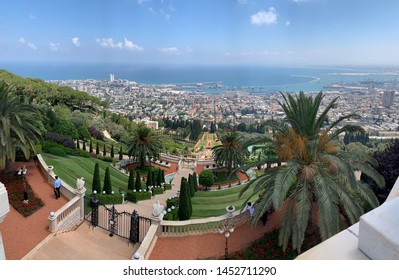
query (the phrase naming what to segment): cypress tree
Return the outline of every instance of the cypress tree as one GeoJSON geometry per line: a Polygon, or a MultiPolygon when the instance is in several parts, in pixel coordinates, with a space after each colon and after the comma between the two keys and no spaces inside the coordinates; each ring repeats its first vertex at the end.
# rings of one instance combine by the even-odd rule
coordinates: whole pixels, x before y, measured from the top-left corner
{"type": "Polygon", "coordinates": [[[114,147],[115,146],[111,145],[110,156],[113,160],[114,157],[114,147]]]}
{"type": "Polygon", "coordinates": [[[149,168],[146,180],[146,187],[147,191],[149,190],[149,186],[153,185],[152,184],[152,170],[150,169],[149,168]]]}
{"type": "Polygon", "coordinates": [[[136,174],[135,187],[135,188],[138,193],[141,189],[141,182],[140,173],[138,170],[136,174]]]}
{"type": "Polygon", "coordinates": [[[194,171],[193,176],[194,187],[195,186],[194,188],[196,193],[198,190],[198,182],[197,175],[194,171]]]}
{"type": "Polygon", "coordinates": [[[89,145],[89,152],[92,153],[93,153],[93,149],[92,140],[90,140],[89,145]]]}
{"type": "Polygon", "coordinates": [[[94,171],[93,175],[92,186],[92,192],[97,191],[97,193],[101,193],[101,186],[100,177],[99,164],[97,163],[95,163],[94,171]]]}
{"type": "Polygon", "coordinates": [[[104,182],[104,186],[103,190],[104,190],[106,194],[111,194],[112,191],[111,180],[109,168],[108,166],[105,171],[104,182]]]}
{"type": "Polygon", "coordinates": [[[134,172],[131,170],[130,170],[128,182],[128,186],[127,189],[129,190],[133,190],[135,186],[134,176],[135,176],[134,172]]]}
{"type": "Polygon", "coordinates": [[[155,170],[154,169],[151,173],[151,186],[155,186],[157,182],[156,178],[157,174],[157,171],[155,170]]]}
{"type": "Polygon", "coordinates": [[[83,145],[82,150],[86,151],[86,146],[84,138],[83,140],[83,145]]]}
{"type": "Polygon", "coordinates": [[[105,158],[106,154],[106,146],[104,142],[103,149],[103,155],[105,158]]]}
{"type": "Polygon", "coordinates": [[[119,160],[122,160],[123,158],[122,146],[120,146],[119,153],[119,160]]]}
{"type": "Polygon", "coordinates": [[[195,189],[194,178],[192,174],[189,174],[188,183],[188,184],[190,191],[190,195],[192,198],[195,194],[195,189]]]}
{"type": "Polygon", "coordinates": [[[165,183],[165,172],[162,168],[161,175],[161,179],[162,181],[160,182],[165,183]]]}
{"type": "Polygon", "coordinates": [[[162,171],[163,171],[162,169],[158,169],[157,177],[157,181],[156,182],[157,186],[161,186],[162,180],[162,171]]]}
{"type": "Polygon", "coordinates": [[[187,179],[183,177],[181,180],[180,193],[180,198],[178,212],[179,220],[183,221],[184,220],[189,220],[191,216],[191,212],[190,207],[191,198],[189,197],[187,179]]]}
{"type": "Polygon", "coordinates": [[[99,143],[97,140],[96,145],[96,155],[99,155],[99,143]]]}
{"type": "Polygon", "coordinates": [[[79,151],[80,147],[79,138],[77,138],[76,145],[76,147],[79,151]]]}

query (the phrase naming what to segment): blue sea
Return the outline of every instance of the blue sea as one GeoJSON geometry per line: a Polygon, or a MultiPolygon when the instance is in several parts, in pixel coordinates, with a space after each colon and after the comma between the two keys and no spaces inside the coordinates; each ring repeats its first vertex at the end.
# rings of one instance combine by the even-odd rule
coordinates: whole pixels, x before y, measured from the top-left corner
{"type": "Polygon", "coordinates": [[[310,91],[322,91],[324,85],[336,83],[360,83],[367,84],[367,81],[380,82],[394,81],[399,74],[399,69],[372,68],[314,67],[273,67],[251,66],[193,66],[171,65],[160,65],[156,66],[142,65],[87,63],[83,64],[61,63],[9,63],[0,63],[0,68],[24,77],[38,78],[44,80],[83,80],[87,79],[108,80],[111,73],[115,75],[115,79],[124,79],[144,84],[172,84],[187,85],[201,83],[208,85],[208,92],[215,93],[226,90],[247,90],[253,92],[267,93],[280,91],[287,92],[310,91]],[[216,85],[213,90],[211,85],[216,85]]]}

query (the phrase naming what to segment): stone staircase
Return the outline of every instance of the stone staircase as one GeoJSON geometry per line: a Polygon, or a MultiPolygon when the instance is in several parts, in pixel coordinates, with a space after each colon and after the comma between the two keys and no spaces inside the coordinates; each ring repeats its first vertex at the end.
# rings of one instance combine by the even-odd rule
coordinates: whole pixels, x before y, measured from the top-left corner
{"type": "Polygon", "coordinates": [[[98,227],[94,228],[89,226],[89,222],[85,221],[75,230],[51,235],[24,257],[24,259],[43,260],[130,260],[140,244],[129,244],[129,240],[115,235],[112,237],[109,236],[109,232],[98,227]]]}

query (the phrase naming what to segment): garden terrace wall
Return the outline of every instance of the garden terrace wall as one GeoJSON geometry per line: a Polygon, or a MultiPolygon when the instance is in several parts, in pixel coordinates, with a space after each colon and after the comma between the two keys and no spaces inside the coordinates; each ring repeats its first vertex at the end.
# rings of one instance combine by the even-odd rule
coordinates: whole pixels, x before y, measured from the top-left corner
{"type": "MultiPolygon", "coordinates": [[[[66,183],[61,179],[62,182],[61,187],[61,192],[69,201],[63,206],[48,217],[49,226],[49,230],[54,233],[67,230],[70,230],[76,227],[84,218],[84,204],[85,188],[79,189],[75,189],[66,183]]],[[[37,155],[38,159],[38,163],[41,170],[47,177],[47,180],[50,185],[53,186],[55,179],[55,174],[53,170],[49,170],[49,166],[45,162],[40,154],[37,155]]]]}

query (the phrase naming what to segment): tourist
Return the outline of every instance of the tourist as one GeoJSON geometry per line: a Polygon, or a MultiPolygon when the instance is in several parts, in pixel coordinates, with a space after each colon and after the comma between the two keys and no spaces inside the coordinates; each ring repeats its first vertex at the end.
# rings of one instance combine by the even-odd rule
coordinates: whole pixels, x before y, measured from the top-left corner
{"type": "Polygon", "coordinates": [[[54,191],[55,197],[56,199],[60,198],[61,192],[60,194],[61,180],[58,176],[55,176],[54,187],[54,191]]]}
{"type": "Polygon", "coordinates": [[[261,219],[263,226],[267,226],[266,225],[268,218],[268,210],[266,210],[261,217],[261,219]]]}
{"type": "Polygon", "coordinates": [[[247,207],[248,212],[249,210],[250,216],[251,217],[252,217],[254,212],[254,207],[253,207],[251,202],[248,202],[247,207]]]}

